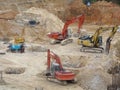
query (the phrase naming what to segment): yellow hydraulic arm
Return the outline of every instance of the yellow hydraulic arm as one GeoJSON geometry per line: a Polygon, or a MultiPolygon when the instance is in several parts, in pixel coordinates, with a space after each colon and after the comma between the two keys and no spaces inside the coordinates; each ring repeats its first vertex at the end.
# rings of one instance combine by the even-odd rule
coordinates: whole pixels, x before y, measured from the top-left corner
{"type": "Polygon", "coordinates": [[[115,27],[113,27],[111,32],[109,36],[106,41],[106,52],[108,55],[110,48],[111,42],[113,38],[119,27],[118,26],[117,24],[115,27]]]}
{"type": "Polygon", "coordinates": [[[25,35],[25,27],[24,29],[23,27],[22,32],[20,36],[16,36],[14,40],[15,45],[16,44],[23,43],[25,42],[24,33],[25,35]]]}
{"type": "Polygon", "coordinates": [[[111,32],[109,37],[111,37],[112,38],[116,32],[118,28],[117,27],[117,26],[113,27],[100,27],[95,33],[92,38],[93,44],[93,46],[99,46],[97,45],[98,41],[99,35],[103,32],[110,30],[112,30],[112,32],[111,32]]]}
{"type": "Polygon", "coordinates": [[[99,47],[97,46],[99,46],[98,43],[99,36],[104,30],[105,32],[105,28],[100,27],[98,30],[97,28],[97,30],[93,36],[92,37],[93,46],[99,47]]]}

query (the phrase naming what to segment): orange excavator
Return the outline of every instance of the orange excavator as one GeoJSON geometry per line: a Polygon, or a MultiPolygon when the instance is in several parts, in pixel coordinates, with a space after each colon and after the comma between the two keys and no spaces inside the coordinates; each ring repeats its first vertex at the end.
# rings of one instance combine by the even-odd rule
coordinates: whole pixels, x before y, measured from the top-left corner
{"type": "Polygon", "coordinates": [[[80,33],[80,29],[84,21],[85,17],[85,16],[83,13],[82,15],[75,17],[70,20],[68,20],[66,21],[62,30],[62,32],[52,32],[47,34],[48,37],[52,39],[53,40],[49,42],[52,44],[61,43],[63,45],[65,45],[72,42],[74,40],[70,39],[71,36],[69,28],[68,30],[69,25],[73,23],[78,21],[78,33],[77,31],[78,35],[80,33]]]}
{"type": "Polygon", "coordinates": [[[72,72],[64,69],[61,63],[59,56],[52,52],[48,49],[47,56],[47,70],[46,75],[48,80],[53,81],[55,81],[61,83],[63,85],[67,85],[68,82],[72,82],[72,83],[76,82],[75,74],[72,72]]]}

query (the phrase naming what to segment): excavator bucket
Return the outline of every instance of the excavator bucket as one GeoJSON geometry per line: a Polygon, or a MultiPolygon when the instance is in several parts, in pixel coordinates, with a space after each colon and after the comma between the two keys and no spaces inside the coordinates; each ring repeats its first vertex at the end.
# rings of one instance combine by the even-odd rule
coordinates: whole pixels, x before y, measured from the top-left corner
{"type": "Polygon", "coordinates": [[[106,42],[106,46],[105,50],[106,54],[110,54],[109,53],[111,42],[110,38],[108,38],[106,42]]]}

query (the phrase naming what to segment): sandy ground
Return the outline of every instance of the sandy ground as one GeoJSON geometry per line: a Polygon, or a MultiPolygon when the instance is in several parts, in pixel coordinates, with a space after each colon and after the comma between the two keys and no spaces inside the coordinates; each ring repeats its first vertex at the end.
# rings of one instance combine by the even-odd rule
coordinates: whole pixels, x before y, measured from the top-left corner
{"type": "MultiPolygon", "coordinates": [[[[41,88],[43,88],[43,90],[85,90],[87,89],[83,89],[83,87],[79,84],[81,83],[75,84],[68,84],[67,86],[63,86],[57,83],[47,81],[45,77],[41,74],[46,70],[47,52],[33,52],[29,51],[26,49],[25,53],[14,53],[6,52],[6,54],[4,55],[0,55],[0,65],[1,71],[4,71],[6,68],[11,67],[23,67],[25,68],[25,72],[21,74],[7,74],[3,73],[3,78],[7,84],[5,85],[0,85],[0,90],[35,90],[36,87],[37,89],[38,90],[42,90],[41,88]]],[[[48,43],[46,43],[40,44],[46,48],[48,48],[54,52],[61,57],[62,64],[63,63],[67,62],[69,63],[73,63],[80,62],[80,67],[74,68],[76,69],[81,73],[86,68],[90,68],[93,70],[98,70],[107,69],[106,65],[109,63],[108,58],[110,59],[111,58],[110,55],[105,55],[105,53],[88,53],[80,52],[80,47],[82,46],[77,45],[77,40],[78,39],[74,38],[74,42],[65,46],[62,46],[58,44],[56,45],[51,45],[48,43]]],[[[117,34],[114,39],[119,38],[119,33],[118,32],[117,34]]],[[[93,32],[89,31],[91,32],[89,33],[95,33],[93,32]]],[[[25,45],[29,45],[28,43],[25,45]]],[[[112,52],[111,50],[111,54],[112,56],[112,52]]],[[[115,42],[114,40],[113,43],[115,42]]],[[[72,68],[74,67],[69,67],[72,68]]]]}
{"type": "MultiPolygon", "coordinates": [[[[3,90],[7,90],[5,89],[12,90],[35,90],[35,87],[43,87],[44,89],[45,90],[57,90],[55,89],[61,90],[62,87],[62,90],[72,90],[73,87],[74,89],[75,90],[82,90],[80,86],[76,85],[71,85],[73,84],[66,86],[62,86],[56,83],[48,82],[45,77],[41,76],[39,76],[39,73],[42,73],[45,69],[46,71],[47,52],[31,52],[25,51],[27,52],[22,54],[18,53],[6,53],[5,55],[1,55],[0,58],[0,62],[1,66],[3,69],[3,70],[7,67],[23,67],[25,68],[25,72],[22,74],[17,75],[16,73],[16,75],[8,74],[3,74],[4,76],[4,80],[9,84],[0,86],[0,89],[3,90]],[[57,87],[59,86],[60,88],[57,87]]],[[[62,50],[62,46],[58,45],[55,46],[51,46],[49,48],[56,53],[57,53],[57,51],[59,51],[59,53],[57,54],[65,55],[66,52],[66,55],[69,54],[69,50],[65,52],[62,50]],[[56,51],[56,50],[55,47],[59,47],[57,46],[61,47],[56,51]]],[[[70,45],[71,46],[68,45],[69,46],[68,48],[72,46],[70,45]]],[[[47,45],[46,46],[48,49],[47,45]]]]}

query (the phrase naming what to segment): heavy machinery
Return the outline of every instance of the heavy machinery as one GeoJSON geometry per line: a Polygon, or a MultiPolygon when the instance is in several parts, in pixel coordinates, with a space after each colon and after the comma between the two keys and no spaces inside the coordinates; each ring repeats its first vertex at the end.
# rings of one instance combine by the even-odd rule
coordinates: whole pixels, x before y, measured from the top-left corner
{"type": "Polygon", "coordinates": [[[17,52],[23,53],[25,49],[25,48],[24,44],[25,40],[23,36],[24,32],[24,30],[23,28],[22,35],[21,36],[17,36],[14,38],[14,42],[10,43],[8,47],[8,50],[6,51],[17,52]]]}
{"type": "Polygon", "coordinates": [[[14,43],[19,44],[20,43],[24,43],[25,41],[24,37],[20,36],[18,36],[14,38],[14,43]]]}
{"type": "Polygon", "coordinates": [[[57,82],[61,83],[63,85],[67,85],[68,82],[76,82],[75,74],[72,72],[64,69],[61,63],[59,56],[52,52],[48,49],[47,56],[47,68],[46,75],[48,80],[52,81],[56,81],[57,79],[57,82]]]}
{"type": "Polygon", "coordinates": [[[110,44],[112,39],[116,32],[118,28],[117,24],[115,27],[111,27],[105,28],[100,27],[100,28],[96,30],[95,34],[91,36],[89,35],[83,36],[78,39],[78,44],[83,46],[82,47],[82,48],[79,50],[84,52],[87,51],[91,50],[96,51],[103,52],[104,48],[100,47],[102,46],[102,36],[100,36],[101,33],[112,29],[112,30],[106,42],[106,52],[109,53],[110,48],[110,44]]]}
{"type": "Polygon", "coordinates": [[[77,21],[78,21],[78,35],[80,33],[80,29],[84,21],[85,15],[81,15],[76,17],[75,17],[70,20],[68,20],[66,21],[62,30],[62,32],[52,32],[47,34],[47,36],[51,39],[53,40],[50,42],[52,44],[61,43],[61,45],[65,45],[72,42],[74,40],[70,39],[71,36],[69,28],[68,30],[69,25],[77,21]]]}
{"type": "Polygon", "coordinates": [[[15,52],[25,53],[24,52],[25,48],[23,43],[19,43],[21,44],[11,44],[7,47],[9,48],[8,51],[15,52]]]}

